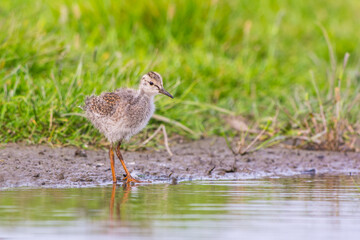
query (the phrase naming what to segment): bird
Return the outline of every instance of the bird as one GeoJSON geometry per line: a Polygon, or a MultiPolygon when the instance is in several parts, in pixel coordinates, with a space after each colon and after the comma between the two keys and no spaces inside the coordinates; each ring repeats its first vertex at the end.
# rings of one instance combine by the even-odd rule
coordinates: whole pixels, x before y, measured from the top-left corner
{"type": "Polygon", "coordinates": [[[120,149],[122,142],[128,140],[134,135],[138,133],[147,125],[155,110],[154,97],[159,94],[163,94],[171,98],[175,98],[169,92],[164,89],[162,77],[159,73],[151,71],[142,76],[138,89],[126,88],[119,88],[112,92],[104,92],[99,95],[92,95],[85,98],[85,105],[81,107],[85,112],[85,116],[107,139],[110,143],[109,150],[109,155],[113,181],[115,185],[117,182],[115,171],[114,149],[124,169],[126,174],[123,180],[127,185],[132,182],[137,183],[141,182],[131,176],[126,166],[122,155],[120,149]]]}

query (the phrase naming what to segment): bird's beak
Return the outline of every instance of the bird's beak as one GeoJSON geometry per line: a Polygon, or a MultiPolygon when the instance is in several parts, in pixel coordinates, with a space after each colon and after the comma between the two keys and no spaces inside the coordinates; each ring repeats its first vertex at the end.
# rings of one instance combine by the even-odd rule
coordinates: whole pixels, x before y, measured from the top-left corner
{"type": "Polygon", "coordinates": [[[163,88],[162,87],[159,91],[159,93],[163,94],[171,98],[174,98],[172,95],[163,88]]]}

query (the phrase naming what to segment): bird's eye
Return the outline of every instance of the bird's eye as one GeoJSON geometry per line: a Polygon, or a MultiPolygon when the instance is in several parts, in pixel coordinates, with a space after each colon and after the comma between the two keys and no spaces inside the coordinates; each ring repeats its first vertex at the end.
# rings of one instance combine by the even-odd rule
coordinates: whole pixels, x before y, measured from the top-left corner
{"type": "Polygon", "coordinates": [[[150,86],[151,85],[155,84],[153,82],[149,82],[150,86]]]}

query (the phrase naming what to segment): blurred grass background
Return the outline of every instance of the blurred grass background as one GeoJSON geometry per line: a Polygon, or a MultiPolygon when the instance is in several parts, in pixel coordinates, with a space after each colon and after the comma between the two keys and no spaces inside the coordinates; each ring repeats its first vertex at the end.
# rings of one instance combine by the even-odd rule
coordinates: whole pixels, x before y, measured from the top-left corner
{"type": "MultiPolygon", "coordinates": [[[[121,87],[136,87],[141,76],[151,70],[161,73],[167,90],[175,96],[174,100],[159,96],[157,100],[157,114],[179,122],[198,134],[190,134],[171,124],[165,124],[170,136],[180,135],[195,138],[200,136],[225,135],[233,136],[238,133],[224,121],[226,115],[240,115],[253,122],[259,127],[267,125],[277,112],[275,130],[283,135],[297,135],[293,131],[301,126],[294,126],[288,116],[299,117],[302,112],[318,111],[318,100],[311,73],[325,105],[333,106],[334,86],[341,77],[341,115],[353,126],[359,126],[359,116],[358,96],[360,81],[359,69],[360,63],[360,28],[359,20],[360,2],[356,0],[332,1],[327,0],[311,1],[282,0],[274,1],[227,0],[221,1],[192,1],[188,0],[170,1],[98,1],[94,0],[82,1],[59,0],[55,1],[1,0],[0,5],[0,137],[1,143],[23,141],[30,143],[45,143],[66,145],[103,144],[102,136],[80,115],[81,109],[77,107],[82,104],[86,95],[108,91],[121,87]],[[345,53],[349,53],[350,57],[345,72],[342,68],[345,53]]],[[[160,122],[156,120],[151,120],[150,125],[140,137],[151,134],[160,122]]]]}

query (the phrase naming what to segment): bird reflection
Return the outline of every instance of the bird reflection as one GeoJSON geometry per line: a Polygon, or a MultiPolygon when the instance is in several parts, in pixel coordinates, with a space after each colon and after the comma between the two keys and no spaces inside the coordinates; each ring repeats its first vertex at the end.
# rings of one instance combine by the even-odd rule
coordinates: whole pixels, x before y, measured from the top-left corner
{"type": "Polygon", "coordinates": [[[126,184],[122,185],[123,190],[123,194],[118,196],[118,202],[117,200],[115,204],[116,194],[117,185],[115,184],[113,184],[112,188],[112,192],[110,200],[110,219],[111,221],[116,220],[114,221],[123,220],[121,216],[121,210],[124,209],[125,209],[126,203],[128,200],[129,194],[131,190],[131,186],[130,184],[126,184]],[[115,218],[117,219],[114,219],[114,211],[115,211],[115,218]],[[114,206],[115,206],[115,210],[114,210],[114,206]]]}

